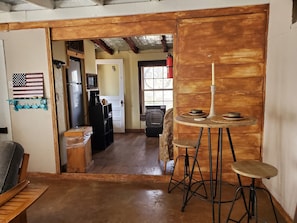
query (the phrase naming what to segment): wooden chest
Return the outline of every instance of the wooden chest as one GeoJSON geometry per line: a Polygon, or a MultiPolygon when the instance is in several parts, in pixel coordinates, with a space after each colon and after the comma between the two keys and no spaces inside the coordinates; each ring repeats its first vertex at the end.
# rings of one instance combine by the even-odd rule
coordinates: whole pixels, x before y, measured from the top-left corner
{"type": "Polygon", "coordinates": [[[71,172],[73,173],[77,172],[81,173],[86,172],[92,167],[94,162],[92,159],[91,137],[92,131],[92,127],[88,126],[83,127],[71,129],[65,132],[64,135],[66,139],[67,159],[67,172],[71,172]]]}

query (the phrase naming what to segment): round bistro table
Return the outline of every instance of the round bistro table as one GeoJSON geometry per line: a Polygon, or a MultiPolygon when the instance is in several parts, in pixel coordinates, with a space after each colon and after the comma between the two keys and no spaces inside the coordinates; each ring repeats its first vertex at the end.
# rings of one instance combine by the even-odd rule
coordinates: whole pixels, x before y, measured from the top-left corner
{"type": "MultiPolygon", "coordinates": [[[[200,145],[202,134],[204,129],[207,129],[208,133],[208,150],[209,154],[210,186],[210,199],[212,206],[212,222],[216,222],[215,215],[215,202],[219,203],[218,204],[218,211],[217,222],[221,222],[221,210],[222,196],[221,198],[222,190],[222,143],[223,129],[226,129],[227,134],[234,163],[236,160],[236,158],[230,132],[230,128],[233,127],[248,126],[256,124],[257,120],[253,117],[231,118],[225,119],[220,115],[215,116],[211,118],[201,118],[191,115],[184,114],[179,116],[175,117],[175,122],[182,125],[197,127],[200,127],[200,131],[198,137],[197,144],[194,157],[198,159],[197,157],[200,145]],[[212,157],[211,134],[211,129],[215,129],[214,128],[218,129],[218,148],[216,170],[216,180],[213,179],[213,174],[211,174],[213,170],[212,157]],[[214,180],[217,185],[215,190],[218,190],[218,198],[216,198],[217,193],[214,190],[214,180]],[[217,201],[214,200],[217,199],[217,201]]],[[[191,190],[192,181],[194,170],[194,165],[193,165],[190,172],[189,181],[189,186],[188,186],[184,196],[182,208],[183,212],[188,202],[194,194],[191,190]]],[[[242,186],[239,174],[238,177],[239,185],[242,186]]]]}

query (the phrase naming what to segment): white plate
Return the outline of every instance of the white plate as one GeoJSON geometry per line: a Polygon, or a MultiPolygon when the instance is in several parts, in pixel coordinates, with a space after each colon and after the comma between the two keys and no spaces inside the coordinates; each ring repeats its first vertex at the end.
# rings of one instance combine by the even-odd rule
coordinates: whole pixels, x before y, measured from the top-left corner
{"type": "Polygon", "coordinates": [[[207,118],[203,117],[198,117],[193,119],[196,121],[203,121],[207,118]]]}

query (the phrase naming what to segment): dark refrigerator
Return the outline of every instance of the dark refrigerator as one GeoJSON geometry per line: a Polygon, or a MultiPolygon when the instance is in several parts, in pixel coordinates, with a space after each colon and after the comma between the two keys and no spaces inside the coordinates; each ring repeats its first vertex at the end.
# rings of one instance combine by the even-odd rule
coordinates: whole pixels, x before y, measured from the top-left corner
{"type": "Polygon", "coordinates": [[[85,125],[84,124],[84,107],[83,98],[81,70],[80,60],[70,59],[69,67],[67,71],[67,80],[68,102],[69,116],[70,124],[70,128],[74,128],[85,125]]]}

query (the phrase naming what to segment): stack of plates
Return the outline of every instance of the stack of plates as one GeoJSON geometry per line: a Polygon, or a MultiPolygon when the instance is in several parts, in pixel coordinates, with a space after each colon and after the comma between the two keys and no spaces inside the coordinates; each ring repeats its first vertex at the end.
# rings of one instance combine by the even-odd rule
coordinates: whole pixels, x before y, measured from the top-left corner
{"type": "Polygon", "coordinates": [[[197,109],[192,109],[194,110],[191,110],[188,114],[192,116],[202,117],[206,117],[208,115],[206,113],[201,110],[197,109]]]}
{"type": "Polygon", "coordinates": [[[222,115],[222,118],[226,120],[234,121],[241,120],[245,119],[245,117],[241,116],[242,115],[238,112],[229,112],[227,113],[222,115]]]}

